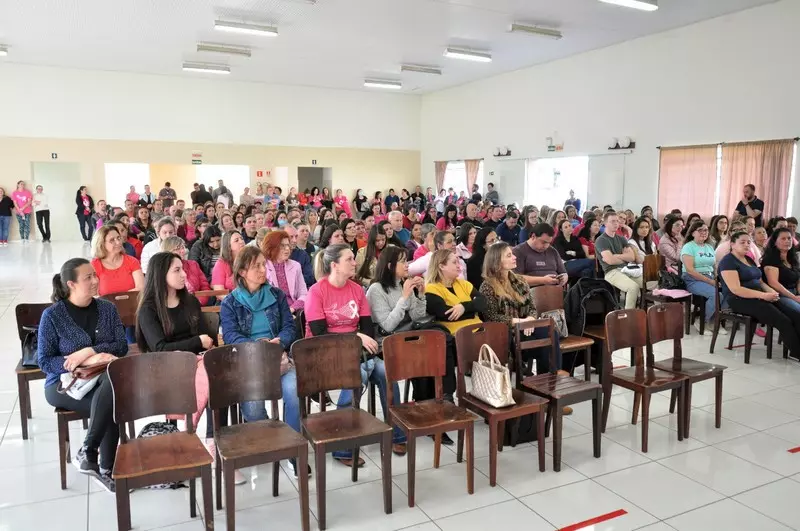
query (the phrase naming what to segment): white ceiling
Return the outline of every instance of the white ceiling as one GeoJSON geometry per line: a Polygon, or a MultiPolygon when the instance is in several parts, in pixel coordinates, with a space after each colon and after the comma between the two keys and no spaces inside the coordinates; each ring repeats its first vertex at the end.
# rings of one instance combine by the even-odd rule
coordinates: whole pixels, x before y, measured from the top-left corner
{"type": "Polygon", "coordinates": [[[225,79],[363,90],[364,77],[403,79],[403,91],[420,94],[564,57],[771,2],[776,0],[659,0],[660,9],[652,14],[589,0],[319,0],[315,2],[304,0],[0,0],[0,43],[10,46],[9,56],[0,61],[29,64],[187,76],[210,75],[181,72],[182,61],[229,63],[233,73],[225,79]],[[276,38],[245,36],[213,31],[214,18],[276,24],[281,34],[276,38]],[[506,33],[511,21],[522,21],[560,29],[564,34],[562,41],[506,33]],[[443,58],[442,53],[448,44],[490,50],[494,58],[490,64],[443,58]],[[195,52],[198,41],[252,46],[252,58],[195,52]],[[399,72],[402,62],[439,66],[445,71],[441,76],[399,72]]]}

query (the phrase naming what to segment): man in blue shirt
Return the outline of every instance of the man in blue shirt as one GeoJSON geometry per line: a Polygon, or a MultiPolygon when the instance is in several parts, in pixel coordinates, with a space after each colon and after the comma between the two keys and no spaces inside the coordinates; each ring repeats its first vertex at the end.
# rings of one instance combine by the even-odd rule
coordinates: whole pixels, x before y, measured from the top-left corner
{"type": "Polygon", "coordinates": [[[411,232],[403,227],[403,214],[399,211],[396,210],[389,213],[388,218],[395,236],[400,240],[403,245],[407,243],[411,236],[411,232]]]}
{"type": "Polygon", "coordinates": [[[755,196],[755,186],[752,184],[748,184],[744,186],[742,200],[736,205],[736,211],[743,216],[749,216],[754,218],[757,227],[761,227],[764,208],[764,202],[755,196]]]}
{"type": "Polygon", "coordinates": [[[581,212],[581,200],[575,197],[574,190],[570,189],[569,194],[570,198],[565,201],[564,207],[568,206],[572,206],[576,208],[577,213],[580,214],[581,212]]]}
{"type": "Polygon", "coordinates": [[[394,189],[390,189],[384,201],[385,203],[387,213],[391,208],[392,203],[396,203],[400,206],[400,198],[396,194],[394,189]]]}
{"type": "Polygon", "coordinates": [[[519,241],[520,229],[518,222],[519,215],[515,211],[511,210],[507,212],[507,213],[504,221],[497,226],[496,231],[497,236],[503,241],[511,245],[512,247],[518,245],[519,241]]]}
{"type": "Polygon", "coordinates": [[[290,242],[292,249],[290,256],[290,259],[298,262],[301,266],[303,277],[307,287],[310,288],[316,281],[314,277],[312,264],[310,256],[306,250],[297,247],[298,239],[298,232],[296,228],[290,225],[286,225],[283,229],[289,236],[290,242]]]}

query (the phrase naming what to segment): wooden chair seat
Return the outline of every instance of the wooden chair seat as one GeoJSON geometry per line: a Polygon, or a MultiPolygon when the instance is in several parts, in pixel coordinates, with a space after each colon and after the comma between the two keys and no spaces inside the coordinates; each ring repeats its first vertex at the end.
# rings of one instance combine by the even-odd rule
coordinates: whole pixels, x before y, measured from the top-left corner
{"type": "Polygon", "coordinates": [[[308,445],[306,439],[283,422],[274,420],[265,420],[256,422],[249,422],[220,428],[220,432],[216,439],[216,446],[220,456],[226,459],[237,459],[255,454],[272,453],[308,445]]]}
{"type": "Polygon", "coordinates": [[[387,431],[391,431],[391,427],[365,411],[358,409],[345,408],[312,414],[301,420],[303,430],[313,442],[326,444],[353,439],[379,435],[387,431]]]}
{"type": "MultiPolygon", "coordinates": [[[[421,435],[425,435],[424,431],[429,430],[441,431],[441,428],[450,424],[457,425],[467,422],[473,422],[479,418],[472,413],[447,401],[431,400],[416,402],[391,406],[393,420],[405,430],[413,430],[422,432],[421,435]]],[[[455,426],[451,430],[460,429],[455,426]]]]}
{"type": "Polygon", "coordinates": [[[601,389],[601,385],[595,382],[580,380],[570,376],[550,373],[535,375],[527,377],[521,382],[523,386],[541,395],[557,400],[567,399],[571,396],[588,392],[593,392],[601,389]]]}
{"type": "Polygon", "coordinates": [[[21,358],[15,369],[15,373],[18,375],[25,375],[28,380],[44,379],[47,377],[40,368],[27,368],[22,366],[22,362],[21,358]]]}
{"type": "Polygon", "coordinates": [[[604,326],[600,325],[591,325],[585,327],[582,335],[602,341],[605,341],[606,337],[604,326]]]}
{"type": "Polygon", "coordinates": [[[699,381],[706,379],[710,379],[727,368],[727,367],[720,365],[702,362],[686,358],[672,358],[655,362],[653,367],[660,370],[684,375],[694,380],[699,381]]]}
{"type": "Polygon", "coordinates": [[[146,438],[132,440],[118,447],[112,475],[114,479],[132,478],[160,472],[193,468],[212,464],[212,457],[195,434],[184,432],[178,432],[146,438]]]}
{"type": "Polygon", "coordinates": [[[496,408],[467,393],[460,397],[459,402],[465,407],[473,411],[481,416],[491,415],[506,418],[514,418],[525,415],[539,412],[541,408],[546,407],[548,400],[542,397],[528,393],[518,389],[512,389],[512,394],[516,403],[511,406],[500,408],[496,408]]]}
{"type": "Polygon", "coordinates": [[[595,342],[592,338],[579,336],[569,336],[566,338],[562,338],[559,343],[562,353],[582,350],[593,346],[595,342]]]}
{"type": "Polygon", "coordinates": [[[612,382],[618,385],[628,383],[635,385],[637,387],[660,387],[672,383],[680,382],[686,380],[686,376],[649,367],[645,368],[641,367],[629,367],[624,369],[614,370],[612,373],[612,382]]]}

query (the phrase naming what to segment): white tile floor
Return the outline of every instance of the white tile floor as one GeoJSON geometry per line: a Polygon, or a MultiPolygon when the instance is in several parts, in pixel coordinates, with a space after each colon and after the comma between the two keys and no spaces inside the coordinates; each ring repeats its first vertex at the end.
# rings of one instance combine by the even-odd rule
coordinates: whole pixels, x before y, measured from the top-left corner
{"type": "MultiPolygon", "coordinates": [[[[675,416],[668,413],[668,399],[660,397],[653,399],[649,454],[640,452],[640,427],[630,426],[631,393],[615,389],[601,459],[591,457],[591,412],[588,404],[579,405],[566,421],[562,472],[553,473],[548,440],[548,472],[538,472],[535,445],[523,444],[500,453],[497,488],[488,485],[488,433],[483,423],[476,424],[475,495],[466,495],[465,470],[448,447],[443,450],[441,469],[432,469],[432,442],[426,438],[418,443],[417,508],[407,508],[406,459],[392,457],[394,514],[383,514],[378,448],[365,448],[366,462],[357,485],[349,481],[349,470],[328,459],[328,527],[333,530],[480,530],[519,527],[534,531],[558,529],[624,509],[625,515],[586,528],[595,530],[702,531],[717,529],[746,531],[800,529],[800,514],[793,505],[800,496],[800,453],[787,452],[800,444],[800,364],[779,358],[766,361],[764,345],[755,346],[751,365],[744,365],[742,348],[726,351],[722,343],[713,356],[708,354],[709,338],[693,334],[684,340],[684,356],[725,364],[723,423],[719,431],[713,427],[713,383],[694,386],[691,439],[677,442],[675,416]]],[[[33,413],[28,441],[21,440],[15,378],[11,369],[19,357],[14,317],[16,303],[47,301],[51,276],[66,258],[87,252],[80,244],[55,243],[50,246],[13,244],[0,250],[0,359],[5,370],[0,371],[0,530],[116,530],[114,497],[68,467],[68,490],[59,489],[56,427],[51,408],[44,402],[41,382],[32,383],[33,413]]],[[[244,471],[251,481],[237,488],[237,529],[299,530],[298,486],[283,462],[280,497],[272,498],[267,466],[244,471]]],[[[202,520],[189,518],[187,489],[174,491],[138,491],[132,494],[133,527],[138,530],[190,531],[203,529],[202,520]]],[[[311,480],[312,526],[316,529],[315,486],[311,480]]],[[[83,439],[79,424],[73,423],[72,441],[83,439]]],[[[628,353],[618,353],[614,365],[628,364],[628,353]]],[[[216,529],[224,528],[224,513],[216,512],[216,529]]],[[[668,357],[668,347],[657,345],[656,356],[668,357]]]]}

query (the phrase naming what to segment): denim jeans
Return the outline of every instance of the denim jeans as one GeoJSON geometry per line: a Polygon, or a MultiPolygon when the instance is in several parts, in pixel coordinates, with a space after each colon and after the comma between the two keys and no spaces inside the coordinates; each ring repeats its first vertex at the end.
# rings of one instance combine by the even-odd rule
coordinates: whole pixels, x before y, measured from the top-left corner
{"type": "MultiPolygon", "coordinates": [[[[297,393],[297,383],[295,370],[291,369],[281,377],[281,384],[284,406],[284,422],[297,432],[300,432],[300,412],[299,401],[297,393]]],[[[252,422],[268,419],[265,401],[242,402],[241,407],[242,415],[245,421],[252,422]]]]}
{"type": "Polygon", "coordinates": [[[567,273],[570,278],[577,278],[586,277],[590,278],[594,276],[595,261],[591,259],[586,258],[582,259],[575,259],[564,262],[565,268],[567,273]]]}
{"type": "MultiPolygon", "coordinates": [[[[362,385],[366,386],[369,381],[373,382],[378,388],[379,393],[384,416],[388,415],[388,409],[386,399],[386,376],[384,363],[382,359],[375,357],[361,364],[362,385]]],[[[352,390],[342,390],[337,401],[337,408],[351,407],[353,398],[352,390]]],[[[403,431],[396,425],[393,429],[393,443],[397,444],[406,442],[406,437],[403,431]]],[[[334,458],[347,459],[351,458],[352,454],[351,450],[340,450],[332,453],[334,458]]],[[[400,392],[399,387],[396,382],[393,386],[394,398],[393,405],[398,405],[400,402],[400,392]]]]}
{"type": "Polygon", "coordinates": [[[0,241],[4,242],[8,241],[9,233],[9,229],[11,221],[11,216],[0,216],[0,241]]]}
{"type": "MultiPolygon", "coordinates": [[[[782,308],[792,311],[800,313],[800,303],[794,300],[787,297],[781,295],[779,300],[777,304],[782,308]]],[[[796,295],[796,290],[788,290],[792,293],[796,295]]]]}
{"type": "MultiPolygon", "coordinates": [[[[687,287],[687,291],[691,293],[706,298],[705,309],[705,319],[707,323],[712,320],[715,310],[715,288],[713,284],[708,284],[693,277],[686,273],[683,273],[682,277],[687,287]]],[[[712,280],[714,279],[709,275],[703,275],[712,280]]]]}
{"type": "Polygon", "coordinates": [[[29,240],[30,230],[31,213],[27,214],[17,214],[16,217],[18,221],[20,238],[22,240],[29,240]]]}

